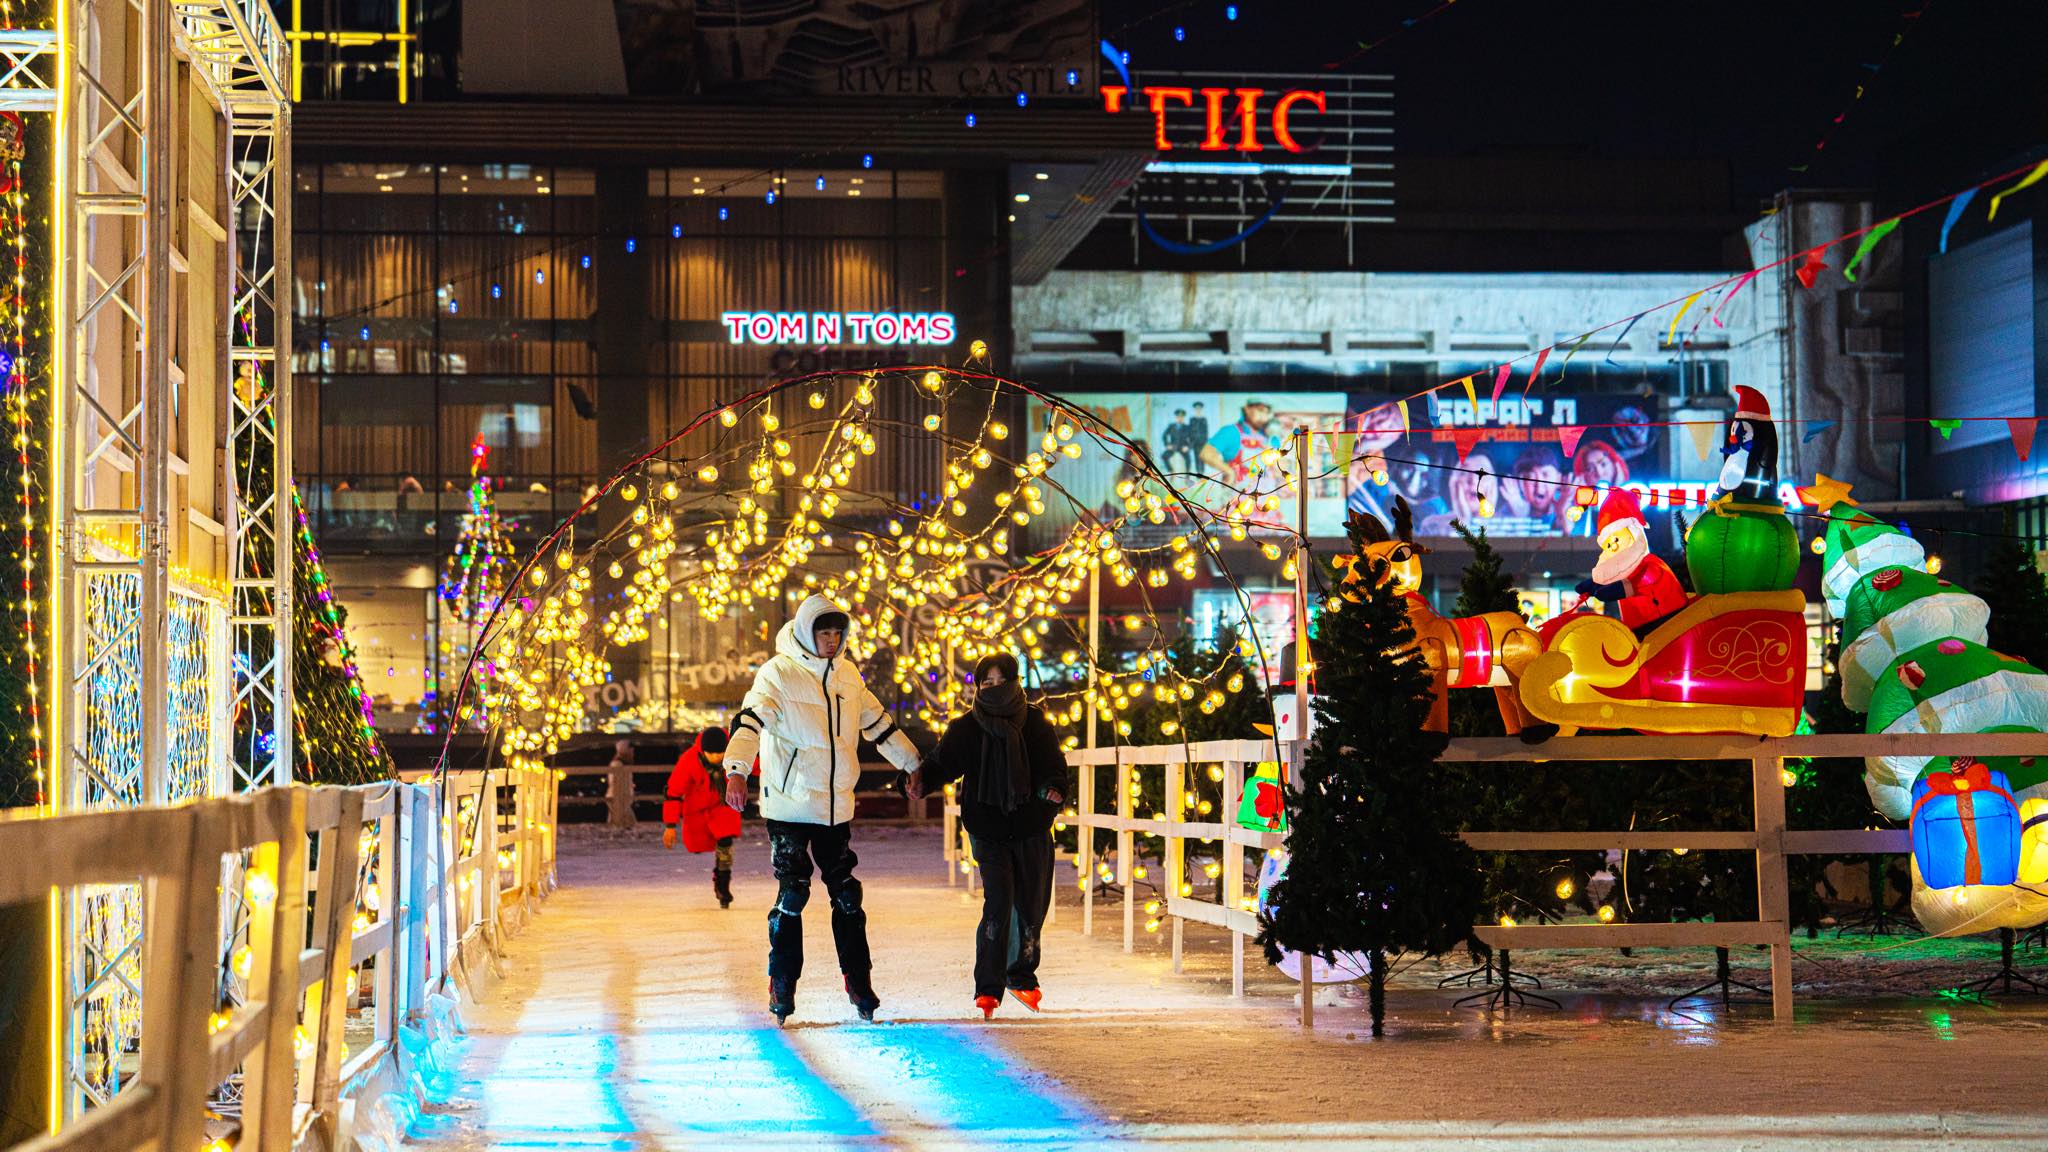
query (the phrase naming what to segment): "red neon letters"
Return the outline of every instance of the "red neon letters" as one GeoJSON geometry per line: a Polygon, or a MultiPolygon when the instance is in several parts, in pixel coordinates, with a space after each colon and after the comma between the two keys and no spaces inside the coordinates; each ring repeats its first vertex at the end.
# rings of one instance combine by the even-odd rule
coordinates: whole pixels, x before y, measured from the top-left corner
{"type": "MultiPolygon", "coordinates": [[[[1264,150],[1257,129],[1258,107],[1268,91],[1262,88],[1203,88],[1199,90],[1205,115],[1205,135],[1196,148],[1206,151],[1258,152],[1264,150]],[[1226,140],[1228,121],[1236,121],[1237,137],[1234,144],[1226,140]],[[1226,117],[1225,102],[1234,96],[1236,104],[1226,117]]],[[[1320,114],[1328,111],[1325,91],[1291,90],[1282,94],[1272,108],[1271,125],[1273,138],[1284,150],[1297,153],[1305,151],[1290,130],[1290,117],[1296,114],[1296,105],[1307,104],[1320,114]]],[[[1164,152],[1174,149],[1167,135],[1166,112],[1170,103],[1193,108],[1198,90],[1172,86],[1146,86],[1140,89],[1155,122],[1155,149],[1164,152]]],[[[1107,85],[1100,87],[1107,113],[1122,112],[1128,88],[1107,85]]]]}

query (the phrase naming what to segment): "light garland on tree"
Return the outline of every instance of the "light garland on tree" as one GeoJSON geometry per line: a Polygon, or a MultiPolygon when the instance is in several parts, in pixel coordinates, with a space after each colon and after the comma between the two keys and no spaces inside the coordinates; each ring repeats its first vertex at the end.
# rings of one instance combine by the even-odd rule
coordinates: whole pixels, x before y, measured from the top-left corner
{"type": "Polygon", "coordinates": [[[361,717],[359,734],[373,755],[383,757],[383,752],[374,723],[375,714],[374,701],[364,687],[353,646],[349,642],[335,606],[330,583],[295,482],[289,488],[296,535],[303,562],[308,568],[307,578],[315,597],[316,624],[335,645],[346,680],[361,717]]]}
{"type": "MultiPolygon", "coordinates": [[[[21,175],[25,151],[25,125],[18,113],[0,112],[0,180],[7,203],[0,217],[13,258],[13,276],[6,313],[0,374],[5,380],[5,406],[12,428],[17,471],[17,500],[20,523],[17,560],[20,571],[20,629],[18,635],[26,687],[24,704],[28,720],[29,758],[37,808],[48,803],[42,719],[36,584],[35,440],[32,416],[37,392],[26,353],[29,315],[27,232],[26,228],[27,192],[21,175]]],[[[15,26],[13,3],[0,0],[0,22],[15,26]]]]}
{"type": "MultiPolygon", "coordinates": [[[[474,645],[478,626],[496,610],[504,594],[506,577],[514,561],[514,550],[504,518],[496,507],[488,467],[490,449],[481,433],[472,441],[467,511],[463,514],[455,548],[445,561],[437,590],[439,597],[470,632],[470,644],[460,649],[445,639],[441,644],[442,654],[467,658],[474,645]]],[[[488,724],[488,710],[493,694],[487,683],[495,677],[495,667],[488,661],[482,666],[486,689],[480,693],[480,705],[465,707],[462,715],[451,717],[450,723],[458,725],[468,720],[488,724]]]]}

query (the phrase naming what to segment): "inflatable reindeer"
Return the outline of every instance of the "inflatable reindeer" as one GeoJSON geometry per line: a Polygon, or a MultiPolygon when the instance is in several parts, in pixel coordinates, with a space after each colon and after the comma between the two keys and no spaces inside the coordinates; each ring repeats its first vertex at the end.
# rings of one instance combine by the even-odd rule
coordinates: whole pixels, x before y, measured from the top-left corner
{"type": "Polygon", "coordinates": [[[1541,640],[1518,613],[1505,610],[1455,618],[1441,617],[1417,591],[1421,582],[1420,556],[1428,551],[1413,541],[1412,513],[1405,499],[1395,498],[1393,536],[1378,518],[1363,513],[1353,517],[1354,538],[1364,541],[1359,553],[1336,558],[1339,565],[1348,567],[1345,583],[1361,582],[1376,572],[1383,583],[1389,581],[1405,601],[1418,648],[1431,672],[1434,698],[1426,730],[1444,733],[1448,728],[1448,689],[1490,687],[1496,665],[1505,670],[1510,682],[1493,688],[1507,734],[1540,738],[1556,731],[1553,725],[1537,725],[1522,703],[1516,682],[1521,670],[1541,652],[1541,640]]]}

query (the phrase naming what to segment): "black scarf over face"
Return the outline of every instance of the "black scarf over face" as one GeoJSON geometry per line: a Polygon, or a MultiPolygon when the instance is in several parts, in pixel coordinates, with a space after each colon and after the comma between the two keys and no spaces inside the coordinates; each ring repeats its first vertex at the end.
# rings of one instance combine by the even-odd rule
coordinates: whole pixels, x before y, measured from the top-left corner
{"type": "Polygon", "coordinates": [[[980,686],[972,714],[983,731],[982,759],[972,799],[1011,813],[1031,797],[1030,772],[1022,738],[1022,728],[1029,706],[1021,687],[1012,680],[1000,684],[980,686]]]}

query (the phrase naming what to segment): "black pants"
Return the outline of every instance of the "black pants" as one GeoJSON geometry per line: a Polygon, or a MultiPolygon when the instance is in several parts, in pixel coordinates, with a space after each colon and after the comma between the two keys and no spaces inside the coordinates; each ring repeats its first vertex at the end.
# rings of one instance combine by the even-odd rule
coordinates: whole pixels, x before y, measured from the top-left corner
{"type": "Polygon", "coordinates": [[[1053,842],[1049,831],[1014,839],[993,839],[970,835],[971,848],[980,870],[984,892],[982,916],[977,934],[974,973],[975,995],[1001,998],[1006,988],[1024,990],[1038,988],[1037,973],[1040,957],[1040,935],[1051,897],[1053,842]]]}
{"type": "Polygon", "coordinates": [[[768,820],[772,868],[779,885],[778,896],[768,915],[771,980],[795,985],[803,969],[803,932],[801,914],[809,899],[814,860],[830,900],[833,933],[841,972],[864,986],[871,970],[861,883],[853,874],[858,858],[850,847],[851,824],[825,825],[768,820]]]}

